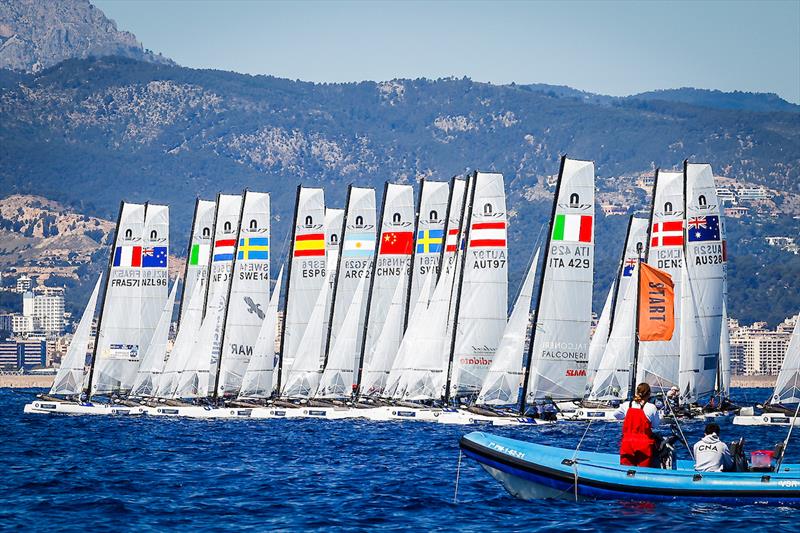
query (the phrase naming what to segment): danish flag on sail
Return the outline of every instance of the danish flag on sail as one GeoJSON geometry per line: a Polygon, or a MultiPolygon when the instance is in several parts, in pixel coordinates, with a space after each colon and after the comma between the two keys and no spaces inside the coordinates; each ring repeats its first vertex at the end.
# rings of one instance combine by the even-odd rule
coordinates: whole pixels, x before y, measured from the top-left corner
{"type": "Polygon", "coordinates": [[[506,247],[506,222],[481,222],[472,224],[470,236],[470,246],[474,248],[479,247],[506,247]]]}
{"type": "Polygon", "coordinates": [[[684,242],[683,229],[683,220],[667,221],[658,223],[654,223],[652,227],[651,242],[651,247],[668,246],[682,246],[684,242]]]}

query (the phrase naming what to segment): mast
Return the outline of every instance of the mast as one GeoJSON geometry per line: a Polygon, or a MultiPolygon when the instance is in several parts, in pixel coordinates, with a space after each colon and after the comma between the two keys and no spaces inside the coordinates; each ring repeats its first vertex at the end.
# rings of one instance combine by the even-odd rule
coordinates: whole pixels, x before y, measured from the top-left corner
{"type": "Polygon", "coordinates": [[[296,234],[296,230],[298,222],[297,219],[302,185],[297,186],[295,207],[293,219],[293,224],[291,232],[291,240],[288,258],[288,265],[286,283],[286,294],[284,303],[283,324],[281,331],[280,348],[279,353],[275,394],[280,395],[283,368],[285,336],[286,332],[286,318],[288,315],[288,306],[291,277],[292,265],[294,254],[296,234]]]}
{"type": "MultiPolygon", "coordinates": [[[[442,246],[440,252],[439,266],[435,281],[438,282],[444,268],[444,262],[446,254],[447,241],[449,229],[451,207],[456,180],[456,175],[450,179],[450,185],[448,197],[448,201],[445,216],[445,224],[443,232],[442,246]]],[[[460,245],[460,232],[457,236],[456,253],[458,253],[460,245]]],[[[465,197],[462,201],[462,219],[463,217],[463,206],[466,199],[466,189],[465,191],[465,197]]],[[[459,221],[459,232],[461,228],[461,221],[459,221]]]]}
{"type": "MultiPolygon", "coordinates": [[[[420,184],[419,195],[415,211],[415,218],[413,240],[413,247],[410,265],[410,271],[409,281],[406,293],[406,304],[403,322],[403,332],[407,330],[410,310],[410,302],[412,291],[412,283],[416,257],[416,243],[418,238],[419,224],[422,200],[425,186],[425,177],[422,177],[420,184]]],[[[384,194],[383,206],[385,207],[385,202],[386,188],[384,194]]],[[[370,298],[371,300],[372,283],[370,289],[370,298]]],[[[381,212],[381,226],[382,222],[383,212],[381,212]]],[[[381,227],[378,233],[380,239],[381,227]]],[[[359,385],[360,383],[360,369],[359,371],[359,385]]],[[[374,269],[373,271],[373,282],[374,280],[374,269]]],[[[369,311],[369,307],[367,307],[367,314],[369,311]]],[[[362,359],[363,357],[363,346],[362,348],[362,359]]],[[[443,244],[442,250],[445,248],[443,244]]]]}
{"type": "Polygon", "coordinates": [[[328,324],[328,330],[326,334],[325,349],[325,353],[323,363],[323,369],[327,367],[333,321],[336,305],[336,297],[338,290],[338,282],[341,269],[342,258],[344,254],[344,239],[347,226],[347,220],[350,209],[350,202],[352,183],[348,187],[342,226],[342,236],[340,240],[341,248],[337,258],[337,267],[333,283],[333,290],[331,302],[331,306],[328,324]]]}
{"type": "Polygon", "coordinates": [[[233,285],[233,278],[238,255],[238,248],[247,194],[247,189],[244,189],[242,196],[239,217],[239,221],[236,234],[233,257],[230,268],[230,278],[228,281],[228,285],[222,324],[219,348],[219,355],[217,359],[217,363],[212,397],[214,401],[218,400],[218,388],[222,365],[222,360],[225,343],[225,335],[228,316],[230,305],[230,297],[233,285]]]}
{"type": "MultiPolygon", "coordinates": [[[[192,242],[194,235],[194,230],[198,212],[201,197],[197,196],[191,224],[190,235],[187,250],[187,257],[184,270],[182,295],[178,311],[178,318],[182,317],[182,313],[186,296],[186,283],[193,243],[192,242]]],[[[180,319],[178,322],[178,330],[180,327],[180,319]]]]}
{"type": "Polygon", "coordinates": [[[645,243],[645,254],[644,259],[649,265],[651,243],[652,233],[654,221],[654,217],[656,197],[656,192],[658,187],[658,183],[660,168],[657,168],[655,172],[654,182],[652,190],[651,211],[650,209],[649,223],[647,229],[647,237],[645,243]]]}
{"type": "Polygon", "coordinates": [[[523,387],[521,396],[520,415],[524,416],[526,409],[526,398],[528,390],[529,377],[532,365],[534,338],[536,334],[536,326],[538,319],[541,304],[545,271],[549,262],[550,250],[554,222],[566,158],[566,155],[562,155],[560,165],[559,173],[555,191],[545,249],[545,253],[539,278],[539,285],[532,327],[527,359],[523,379],[523,387]]]}
{"type": "Polygon", "coordinates": [[[122,213],[125,202],[121,200],[115,233],[111,246],[105,279],[103,294],[103,300],[101,304],[100,312],[97,325],[95,340],[90,365],[87,388],[86,391],[87,401],[91,400],[92,392],[92,386],[95,364],[97,355],[98,343],[106,303],[106,299],[115,250],[116,241],[118,236],[122,213]]]}
{"type": "Polygon", "coordinates": [[[211,233],[210,255],[208,263],[208,277],[204,291],[204,302],[203,304],[201,320],[205,320],[208,302],[208,296],[211,283],[211,271],[214,255],[214,249],[216,242],[216,229],[218,221],[221,192],[218,192],[216,201],[214,222],[211,233]]]}
{"type": "MultiPolygon", "coordinates": [[[[457,243],[456,258],[462,256],[458,278],[458,286],[456,291],[455,308],[453,314],[453,323],[448,360],[444,398],[445,405],[450,402],[450,390],[452,378],[452,372],[459,313],[464,270],[466,249],[468,246],[473,204],[475,193],[478,172],[474,170],[470,178],[472,186],[470,191],[468,180],[466,192],[470,192],[468,201],[465,193],[465,201],[462,205],[462,211],[457,238],[457,243]],[[460,238],[463,231],[465,246],[463,252],[460,249],[460,238]],[[467,224],[465,229],[465,220],[467,224]]],[[[443,250],[447,247],[444,245],[443,250]]]]}
{"type": "MultiPolygon", "coordinates": [[[[376,251],[372,262],[371,277],[367,297],[365,312],[365,317],[362,335],[362,344],[359,356],[359,363],[356,370],[357,372],[353,392],[354,397],[357,397],[360,392],[361,381],[362,377],[370,315],[373,291],[376,275],[380,245],[382,239],[383,221],[389,182],[387,180],[384,185],[384,189],[376,242],[376,251]]],[[[415,228],[419,218],[419,214],[417,209],[415,228]]],[[[343,255],[340,253],[339,258],[343,255]]]]}
{"type": "Polygon", "coordinates": [[[620,280],[622,276],[630,235],[634,215],[630,215],[627,227],[626,236],[623,247],[618,270],[612,298],[611,312],[610,316],[609,338],[613,329],[616,311],[616,307],[619,293],[620,280]]]}
{"type": "MultiPolygon", "coordinates": [[[[633,359],[631,371],[629,392],[628,397],[632,398],[635,393],[636,387],[639,344],[638,340],[640,324],[640,315],[639,308],[641,293],[641,273],[642,251],[642,247],[641,243],[637,243],[637,252],[638,256],[637,269],[637,282],[636,299],[634,303],[635,320],[634,349],[633,359]]],[[[626,240],[626,249],[627,247],[627,238],[626,240]]]]}

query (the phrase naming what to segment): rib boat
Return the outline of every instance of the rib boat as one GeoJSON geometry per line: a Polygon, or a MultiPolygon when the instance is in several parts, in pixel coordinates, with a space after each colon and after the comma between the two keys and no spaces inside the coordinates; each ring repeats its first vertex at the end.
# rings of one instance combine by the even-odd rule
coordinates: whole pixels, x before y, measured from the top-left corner
{"type": "Polygon", "coordinates": [[[525,500],[548,498],[583,500],[677,501],[735,504],[800,505],[800,464],[782,464],[777,472],[772,468],[738,472],[696,472],[691,461],[678,460],[673,470],[619,465],[619,456],[615,454],[578,451],[526,442],[480,432],[473,432],[461,437],[460,447],[467,457],[475,460],[513,496],[525,500]]]}

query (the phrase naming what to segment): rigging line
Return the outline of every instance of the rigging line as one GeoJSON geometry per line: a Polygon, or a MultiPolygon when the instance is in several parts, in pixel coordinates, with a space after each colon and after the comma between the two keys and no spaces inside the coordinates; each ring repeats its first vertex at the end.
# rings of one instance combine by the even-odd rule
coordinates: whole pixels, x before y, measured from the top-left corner
{"type": "Polygon", "coordinates": [[[577,445],[572,457],[572,462],[574,481],[574,493],[575,501],[578,502],[578,482],[577,459],[577,454],[583,441],[588,433],[590,427],[591,427],[593,420],[590,420],[582,436],[577,445]]]}
{"type": "MultiPolygon", "coordinates": [[[[673,410],[669,401],[665,395],[664,402],[667,407],[672,415],[679,432],[680,436],[690,455],[693,461],[695,459],[694,457],[692,448],[689,445],[680,425],[679,419],[673,410]]],[[[664,389],[663,384],[661,381],[660,376],[655,375],[659,382],[659,386],[662,390],[664,389]]]]}
{"type": "Polygon", "coordinates": [[[463,451],[459,449],[459,454],[458,458],[457,467],[454,496],[453,499],[453,503],[456,504],[458,503],[457,496],[458,496],[458,492],[460,476],[460,472],[462,461],[463,451]]]}
{"type": "Polygon", "coordinates": [[[800,402],[798,402],[798,405],[792,418],[790,422],[789,430],[783,444],[783,449],[782,447],[781,453],[776,465],[775,472],[778,472],[786,452],[786,448],[788,447],[790,437],[795,424],[797,418],[800,413],[800,402]]]}

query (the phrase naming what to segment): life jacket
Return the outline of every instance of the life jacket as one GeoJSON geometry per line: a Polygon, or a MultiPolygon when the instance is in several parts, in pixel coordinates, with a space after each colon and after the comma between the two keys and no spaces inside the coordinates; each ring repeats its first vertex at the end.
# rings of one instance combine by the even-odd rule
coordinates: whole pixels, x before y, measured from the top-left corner
{"type": "Polygon", "coordinates": [[[620,445],[620,464],[632,466],[650,466],[654,450],[655,438],[652,429],[652,424],[645,414],[643,408],[633,408],[631,400],[624,420],[622,430],[622,437],[620,445]]]}

